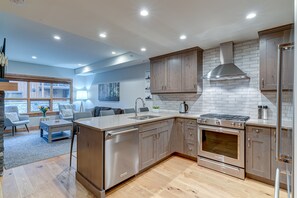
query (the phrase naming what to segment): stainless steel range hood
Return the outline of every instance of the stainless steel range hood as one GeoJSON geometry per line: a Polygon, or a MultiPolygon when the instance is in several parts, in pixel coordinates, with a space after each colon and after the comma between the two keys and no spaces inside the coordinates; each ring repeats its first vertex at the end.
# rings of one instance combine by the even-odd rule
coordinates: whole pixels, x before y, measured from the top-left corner
{"type": "Polygon", "coordinates": [[[233,63],[233,42],[231,41],[232,42],[228,42],[220,44],[220,60],[221,64],[203,76],[203,79],[214,80],[221,80],[240,79],[249,79],[249,78],[246,73],[245,73],[233,63]]]}

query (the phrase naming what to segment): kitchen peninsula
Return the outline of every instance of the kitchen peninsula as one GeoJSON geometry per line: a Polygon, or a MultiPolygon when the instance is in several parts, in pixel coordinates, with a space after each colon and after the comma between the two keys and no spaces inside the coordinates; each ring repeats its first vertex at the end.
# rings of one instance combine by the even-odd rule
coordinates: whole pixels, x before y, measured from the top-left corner
{"type": "Polygon", "coordinates": [[[143,117],[144,120],[135,119],[134,114],[128,114],[100,117],[87,118],[76,121],[79,128],[77,136],[77,167],[76,178],[81,183],[98,197],[105,197],[105,191],[117,184],[133,176],[172,154],[172,153],[177,152],[181,153],[190,158],[195,159],[197,155],[197,123],[196,119],[200,115],[194,114],[164,113],[141,113],[138,117],[143,117]],[[175,117],[179,123],[183,119],[187,128],[186,132],[187,140],[183,146],[180,140],[182,134],[177,134],[175,128],[173,124],[175,117]]]}

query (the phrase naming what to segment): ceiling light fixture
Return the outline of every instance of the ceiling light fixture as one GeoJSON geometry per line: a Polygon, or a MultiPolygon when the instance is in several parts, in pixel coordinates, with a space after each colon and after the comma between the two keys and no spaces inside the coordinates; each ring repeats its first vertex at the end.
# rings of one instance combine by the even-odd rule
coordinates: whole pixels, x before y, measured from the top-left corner
{"type": "Polygon", "coordinates": [[[144,9],[143,8],[140,12],[140,15],[143,16],[148,16],[149,14],[148,10],[144,9]]]}
{"type": "Polygon", "coordinates": [[[115,55],[117,53],[114,51],[112,51],[112,54],[115,55]]]}
{"type": "Polygon", "coordinates": [[[141,51],[144,51],[142,52],[146,51],[146,48],[142,47],[144,48],[141,48],[141,51]]]}
{"type": "Polygon", "coordinates": [[[180,38],[180,40],[184,40],[188,37],[185,35],[181,35],[180,38]]]}
{"type": "Polygon", "coordinates": [[[106,36],[106,33],[101,33],[98,35],[102,38],[106,38],[107,34],[106,36]]]}
{"type": "Polygon", "coordinates": [[[61,37],[59,35],[55,35],[52,37],[56,40],[61,40],[61,37]]]}
{"type": "Polygon", "coordinates": [[[32,59],[37,59],[37,57],[36,56],[32,56],[32,59]]]}
{"type": "Polygon", "coordinates": [[[78,66],[86,66],[86,64],[83,64],[79,63],[78,66]]]}
{"type": "Polygon", "coordinates": [[[255,17],[256,17],[256,13],[252,12],[253,13],[248,13],[250,14],[246,15],[246,19],[251,19],[255,17]]]}

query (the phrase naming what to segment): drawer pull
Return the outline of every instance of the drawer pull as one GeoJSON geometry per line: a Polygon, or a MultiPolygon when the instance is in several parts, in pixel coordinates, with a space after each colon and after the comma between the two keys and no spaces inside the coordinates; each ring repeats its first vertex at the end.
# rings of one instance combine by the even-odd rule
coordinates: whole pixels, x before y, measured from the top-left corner
{"type": "Polygon", "coordinates": [[[256,129],[255,132],[258,133],[261,131],[258,129],[256,129]]]}

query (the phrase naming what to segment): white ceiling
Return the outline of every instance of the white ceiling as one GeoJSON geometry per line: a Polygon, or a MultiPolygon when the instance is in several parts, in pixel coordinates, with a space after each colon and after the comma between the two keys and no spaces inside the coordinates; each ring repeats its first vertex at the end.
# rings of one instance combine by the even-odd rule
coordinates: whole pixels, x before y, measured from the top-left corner
{"type": "MultiPolygon", "coordinates": [[[[48,52],[57,48],[48,48],[48,46],[57,45],[52,40],[43,46],[44,34],[50,35],[60,31],[65,35],[65,40],[71,35],[81,40],[79,45],[83,45],[88,53],[88,45],[92,49],[100,48],[100,53],[89,57],[87,52],[82,58],[77,50],[68,53],[67,57],[75,57],[74,61],[68,63],[79,62],[91,63],[111,57],[110,52],[113,48],[120,49],[122,53],[130,51],[149,57],[158,55],[190,47],[197,46],[206,49],[218,46],[222,42],[233,40],[235,42],[257,38],[257,31],[293,22],[293,0],[89,0],[85,1],[79,0],[25,0],[24,5],[16,5],[7,0],[2,0],[0,10],[7,13],[9,23],[14,14],[36,24],[30,29],[25,26],[18,26],[10,29],[19,33],[26,29],[37,34],[43,34],[43,38],[38,41],[39,45],[32,45],[36,50],[48,52]],[[139,10],[146,7],[150,13],[147,17],[139,16],[139,10]],[[257,17],[250,20],[245,19],[246,14],[250,12],[257,12],[257,17]],[[98,37],[99,32],[107,32],[107,38],[103,39],[98,37]],[[181,34],[186,34],[188,38],[182,41],[178,39],[181,34]],[[140,52],[140,47],[147,47],[147,52],[140,52]],[[37,28],[37,24],[43,27],[44,31],[37,28]]],[[[36,37],[26,35],[27,42],[35,42],[36,37]]],[[[49,58],[43,64],[60,66],[56,63],[48,62],[49,58]]],[[[23,39],[21,34],[13,36],[19,41],[23,39]]],[[[52,53],[50,59],[56,60],[57,54],[52,53]]],[[[66,65],[67,60],[60,57],[60,62],[66,65]]],[[[5,20],[0,20],[0,25],[4,24],[5,20]]],[[[4,30],[1,25],[1,32],[4,30]]],[[[69,44],[73,48],[70,40],[69,44]]]]}

